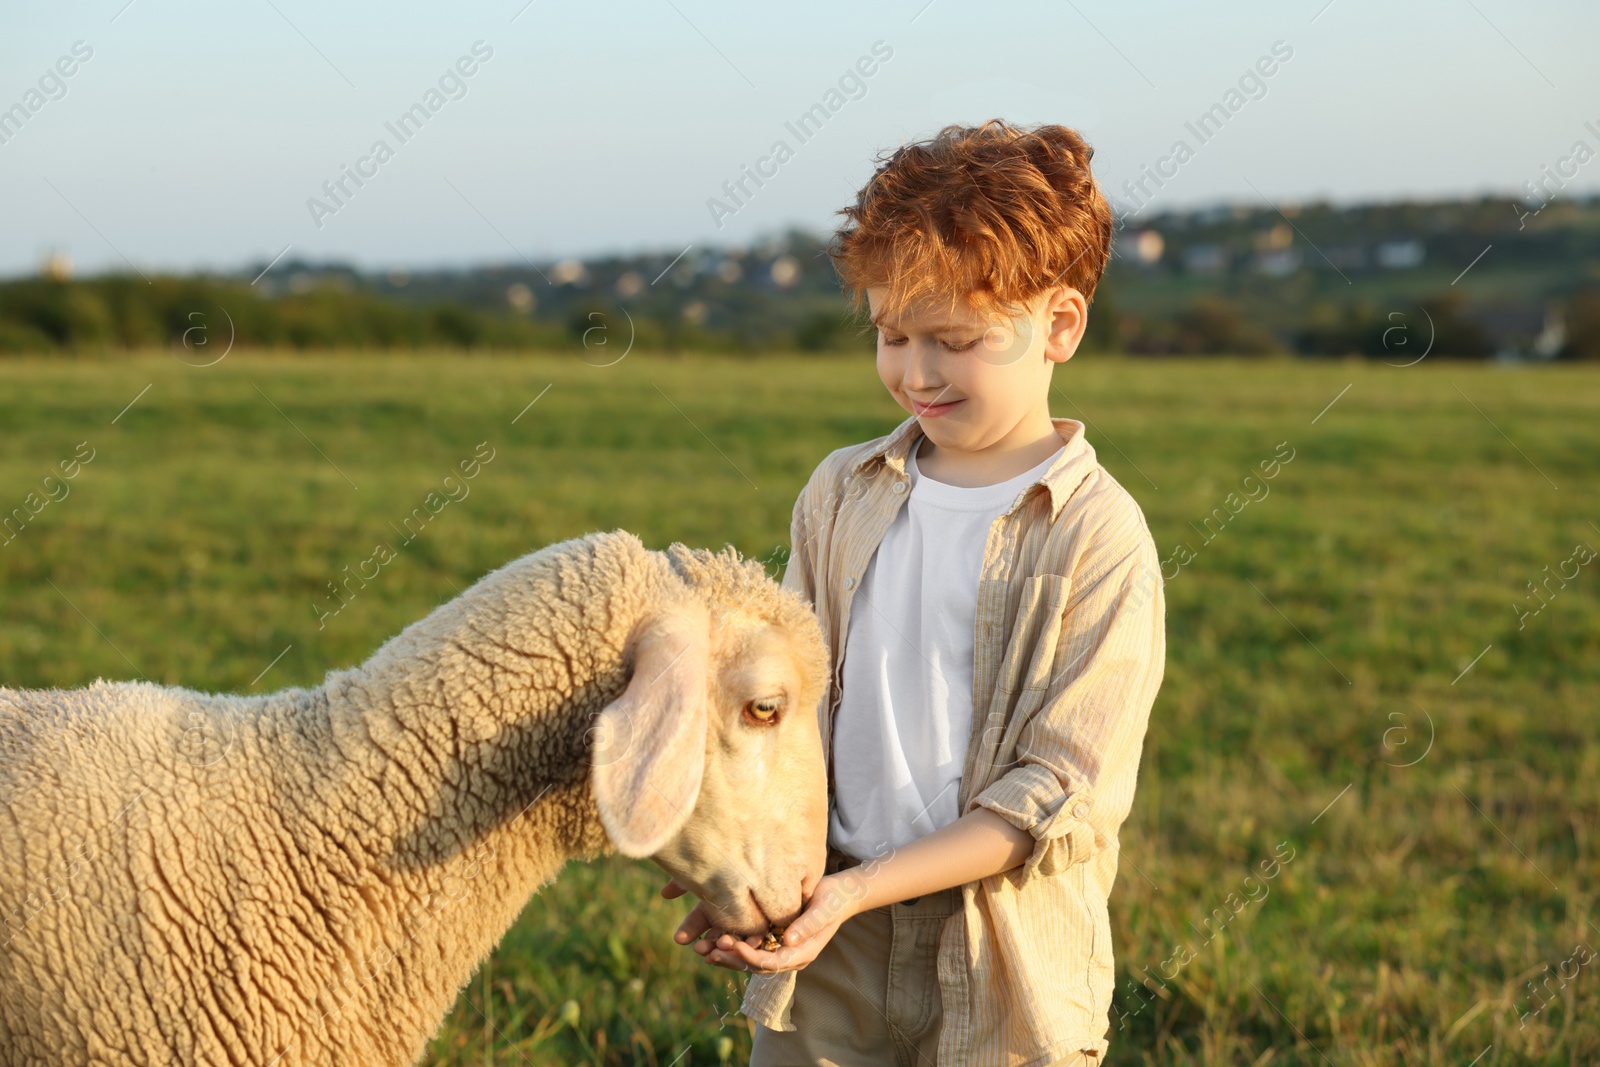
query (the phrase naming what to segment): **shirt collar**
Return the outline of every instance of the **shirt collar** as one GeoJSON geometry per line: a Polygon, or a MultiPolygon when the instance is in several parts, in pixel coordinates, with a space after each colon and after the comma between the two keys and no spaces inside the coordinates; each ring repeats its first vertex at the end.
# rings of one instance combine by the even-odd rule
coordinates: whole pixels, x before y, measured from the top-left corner
{"type": "MultiPolygon", "coordinates": [[[[1052,416],[1051,423],[1066,448],[1033,485],[1045,485],[1051,497],[1051,518],[1053,522],[1065,503],[1095,464],[1095,453],[1084,437],[1084,424],[1077,420],[1052,416]]],[[[878,445],[855,463],[851,473],[859,473],[877,462],[886,466],[902,477],[906,477],[905,459],[923,435],[919,421],[915,416],[908,416],[896,429],[882,439],[878,445]]]]}

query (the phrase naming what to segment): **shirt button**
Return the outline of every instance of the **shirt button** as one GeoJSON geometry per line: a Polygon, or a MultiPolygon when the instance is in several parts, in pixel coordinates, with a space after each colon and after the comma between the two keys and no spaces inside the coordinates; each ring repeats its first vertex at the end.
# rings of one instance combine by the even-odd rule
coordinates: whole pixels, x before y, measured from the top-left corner
{"type": "Polygon", "coordinates": [[[1083,819],[1087,817],[1089,813],[1089,807],[1086,803],[1080,802],[1072,808],[1072,814],[1079,819],[1083,819]]]}
{"type": "Polygon", "coordinates": [[[852,589],[856,586],[857,582],[856,577],[847,577],[845,580],[844,585],[846,589],[852,589]]]}
{"type": "Polygon", "coordinates": [[[898,493],[906,491],[907,483],[903,481],[897,481],[893,483],[893,490],[898,493]]]}

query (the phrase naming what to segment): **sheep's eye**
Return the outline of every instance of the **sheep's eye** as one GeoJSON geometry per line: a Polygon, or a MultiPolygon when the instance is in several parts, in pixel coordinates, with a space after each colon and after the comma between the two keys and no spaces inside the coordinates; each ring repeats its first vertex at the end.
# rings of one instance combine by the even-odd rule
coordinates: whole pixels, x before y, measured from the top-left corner
{"type": "Polygon", "coordinates": [[[745,716],[748,720],[761,725],[769,725],[775,723],[782,706],[782,698],[772,697],[750,701],[745,708],[745,716]]]}

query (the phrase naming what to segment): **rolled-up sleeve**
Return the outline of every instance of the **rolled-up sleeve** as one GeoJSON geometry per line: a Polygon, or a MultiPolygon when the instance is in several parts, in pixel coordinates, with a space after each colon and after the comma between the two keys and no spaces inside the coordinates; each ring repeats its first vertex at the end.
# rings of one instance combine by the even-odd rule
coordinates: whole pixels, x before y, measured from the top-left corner
{"type": "Polygon", "coordinates": [[[1164,597],[1155,546],[1146,532],[1131,550],[1068,593],[1059,624],[1041,629],[1056,634],[1050,681],[1039,706],[1019,732],[1014,765],[969,801],[968,809],[984,806],[1035,837],[1034,847],[1022,865],[1007,872],[1020,888],[1037,876],[1053,874],[1111,847],[1130,808],[1148,717],[1163,675],[1165,662],[1164,597]]]}

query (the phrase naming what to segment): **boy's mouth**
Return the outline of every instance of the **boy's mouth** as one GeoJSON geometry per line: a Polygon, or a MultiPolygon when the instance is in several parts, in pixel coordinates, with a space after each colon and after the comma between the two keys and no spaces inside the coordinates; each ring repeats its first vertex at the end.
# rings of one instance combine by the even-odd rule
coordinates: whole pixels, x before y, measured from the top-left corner
{"type": "Polygon", "coordinates": [[[918,417],[942,415],[960,404],[962,400],[949,401],[933,404],[925,404],[911,397],[915,413],[918,417]]]}

